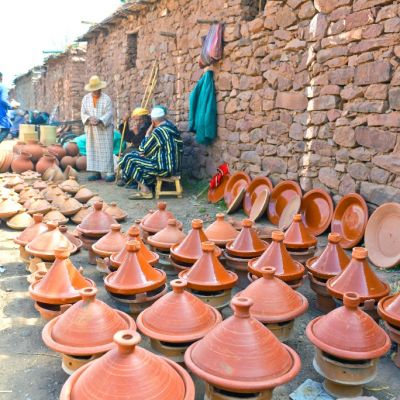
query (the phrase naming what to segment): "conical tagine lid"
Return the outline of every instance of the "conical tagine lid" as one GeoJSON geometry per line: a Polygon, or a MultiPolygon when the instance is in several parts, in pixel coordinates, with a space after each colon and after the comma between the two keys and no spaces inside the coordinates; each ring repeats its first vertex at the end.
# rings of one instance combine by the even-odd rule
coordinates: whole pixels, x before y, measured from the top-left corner
{"type": "Polygon", "coordinates": [[[65,201],[61,204],[59,208],[61,213],[66,216],[70,216],[75,214],[82,208],[82,204],[77,200],[73,198],[69,197],[67,197],[65,201]]]}
{"type": "Polygon", "coordinates": [[[309,259],[306,263],[306,267],[311,274],[321,279],[328,279],[337,275],[345,269],[349,263],[350,259],[345,252],[339,243],[341,240],[341,236],[337,233],[330,233],[328,236],[328,244],[320,256],[309,259]]]}
{"type": "Polygon", "coordinates": [[[262,276],[261,271],[261,267],[270,266],[274,267],[276,271],[275,275],[284,281],[288,282],[302,278],[305,269],[303,265],[293,260],[283,244],[284,234],[280,231],[272,231],[272,241],[265,252],[264,252],[260,258],[251,260],[249,261],[248,266],[250,272],[258,276],[262,276]]]}
{"type": "Polygon", "coordinates": [[[212,307],[206,304],[190,293],[184,290],[187,285],[183,280],[173,280],[171,283],[172,291],[160,298],[155,303],[140,314],[137,319],[138,328],[148,337],[162,341],[176,343],[195,341],[203,337],[219,323],[222,321],[222,317],[218,311],[212,307]]]}
{"type": "Polygon", "coordinates": [[[299,373],[301,365],[299,357],[295,351],[280,342],[263,324],[251,317],[249,310],[252,305],[252,300],[244,297],[237,297],[232,300],[231,305],[235,314],[221,323],[202,339],[189,347],[185,354],[185,362],[188,368],[202,379],[210,384],[229,391],[256,392],[275,387],[291,380],[299,373]]]}
{"type": "Polygon", "coordinates": [[[194,400],[194,385],[188,373],[181,367],[173,362],[158,356],[138,346],[140,335],[132,330],[118,331],[114,336],[114,341],[117,345],[105,355],[81,368],[69,378],[62,390],[60,400],[110,400],[114,399],[125,400],[194,400]]]}
{"type": "Polygon", "coordinates": [[[281,280],[274,277],[275,272],[275,268],[271,267],[263,267],[261,270],[263,277],[253,282],[245,289],[236,296],[245,297],[252,299],[253,305],[250,310],[250,315],[259,321],[265,323],[276,323],[290,321],[303,314],[308,308],[308,301],[303,295],[297,292],[281,280]]]}
{"type": "Polygon", "coordinates": [[[378,305],[378,312],[382,319],[386,320],[390,324],[400,328],[400,293],[398,293],[393,295],[385,297],[386,298],[381,299],[378,305]]]}
{"type": "Polygon", "coordinates": [[[293,217],[293,221],[292,223],[285,233],[284,239],[284,243],[287,248],[294,249],[307,249],[316,246],[317,242],[316,238],[305,226],[302,220],[301,214],[297,214],[293,217]]]}
{"type": "Polygon", "coordinates": [[[314,345],[321,350],[337,357],[352,360],[366,360],[378,358],[386,353],[390,348],[391,344],[390,339],[383,329],[367,314],[358,307],[361,299],[356,293],[348,292],[344,294],[344,306],[336,309],[325,315],[312,320],[308,325],[306,331],[307,336],[314,345]]]}
{"type": "Polygon", "coordinates": [[[55,222],[61,225],[61,224],[65,224],[64,225],[68,223],[69,219],[62,214],[59,210],[54,207],[49,212],[45,214],[43,221],[46,222],[55,222]]]}
{"type": "Polygon", "coordinates": [[[92,249],[95,253],[101,257],[109,257],[112,253],[117,253],[122,250],[125,246],[125,240],[126,236],[121,232],[121,224],[113,224],[109,233],[108,233],[100,239],[94,244],[93,243],[92,249]]]}
{"type": "Polygon", "coordinates": [[[17,214],[10,218],[7,222],[7,226],[11,228],[11,229],[20,230],[25,229],[31,225],[33,221],[33,219],[30,214],[27,213],[25,209],[21,209],[17,214]]]}
{"type": "Polygon", "coordinates": [[[30,215],[31,214],[40,213],[45,214],[51,210],[52,209],[52,205],[46,200],[42,199],[38,199],[31,203],[31,204],[28,211],[30,215]]]}
{"type": "Polygon", "coordinates": [[[117,221],[111,216],[102,210],[103,206],[103,202],[96,202],[94,205],[94,210],[85,217],[82,221],[77,227],[77,230],[84,234],[89,236],[100,237],[106,234],[110,231],[112,224],[117,224],[117,221]]]}
{"type": "Polygon", "coordinates": [[[13,216],[14,215],[23,208],[19,203],[10,198],[6,198],[5,200],[0,203],[0,218],[8,218],[13,216]]]}
{"type": "Polygon", "coordinates": [[[85,203],[88,201],[95,195],[91,190],[84,186],[81,186],[77,193],[75,195],[75,199],[81,202],[81,203],[85,203]]]}
{"type": "Polygon", "coordinates": [[[42,332],[42,337],[46,345],[57,352],[79,356],[98,354],[108,351],[113,347],[113,335],[120,330],[127,329],[136,329],[136,326],[132,318],[126,314],[112,308],[100,300],[96,299],[97,289],[93,287],[88,287],[83,289],[79,292],[82,299],[70,307],[59,316],[47,323],[42,332]]]}
{"type": "Polygon", "coordinates": [[[59,186],[63,191],[70,193],[75,194],[79,191],[80,187],[79,183],[77,182],[75,177],[70,177],[70,178],[61,183],[59,186]]]}
{"type": "Polygon", "coordinates": [[[328,280],[327,287],[330,294],[334,297],[341,299],[346,292],[355,292],[360,296],[361,302],[370,299],[375,299],[377,300],[389,294],[390,290],[390,286],[385,282],[381,281],[371,268],[368,263],[367,259],[368,253],[365,248],[355,247],[352,253],[352,258],[346,269],[339,275],[328,280]]]}
{"type": "Polygon", "coordinates": [[[71,221],[76,224],[80,224],[84,218],[85,217],[90,213],[93,212],[87,204],[84,204],[80,210],[73,216],[71,217],[71,221]]]}
{"type": "MultiPolygon", "coordinates": [[[[169,219],[175,219],[175,216],[171,212],[166,210],[167,204],[164,202],[159,202],[157,205],[158,209],[154,212],[148,215],[142,220],[141,224],[141,228],[146,231],[152,233],[156,233],[166,227],[169,219]]],[[[180,227],[183,225],[179,222],[178,225],[180,227]]]]}
{"type": "Polygon", "coordinates": [[[21,234],[14,239],[14,242],[20,245],[24,246],[42,233],[47,231],[48,229],[47,225],[41,221],[43,221],[43,215],[41,214],[34,214],[33,217],[33,224],[25,229],[21,234]]]}
{"type": "Polygon", "coordinates": [[[233,227],[231,223],[230,223],[224,219],[224,214],[219,212],[216,216],[216,221],[209,225],[204,232],[209,240],[213,242],[219,246],[225,246],[229,242],[235,240],[240,233],[233,227]]]}
{"type": "Polygon", "coordinates": [[[178,227],[177,221],[174,219],[169,219],[167,226],[157,233],[147,238],[147,242],[152,246],[157,249],[166,250],[170,250],[171,246],[176,244],[181,243],[186,236],[178,227]]]}
{"type": "Polygon", "coordinates": [[[122,221],[126,219],[127,215],[127,214],[124,210],[119,207],[118,207],[117,203],[113,202],[110,203],[110,204],[105,210],[106,213],[112,216],[118,221],[122,221]]]}

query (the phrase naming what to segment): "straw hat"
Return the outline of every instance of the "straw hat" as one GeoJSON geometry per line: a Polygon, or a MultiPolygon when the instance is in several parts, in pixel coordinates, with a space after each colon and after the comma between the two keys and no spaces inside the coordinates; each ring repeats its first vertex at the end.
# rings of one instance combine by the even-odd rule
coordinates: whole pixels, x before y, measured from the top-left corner
{"type": "Polygon", "coordinates": [[[89,83],[84,86],[85,90],[91,92],[105,88],[107,85],[108,84],[104,81],[101,81],[99,77],[96,75],[95,75],[90,78],[89,83]]]}
{"type": "Polygon", "coordinates": [[[139,116],[143,116],[151,114],[150,113],[146,108],[136,107],[132,112],[131,117],[139,116]]]}

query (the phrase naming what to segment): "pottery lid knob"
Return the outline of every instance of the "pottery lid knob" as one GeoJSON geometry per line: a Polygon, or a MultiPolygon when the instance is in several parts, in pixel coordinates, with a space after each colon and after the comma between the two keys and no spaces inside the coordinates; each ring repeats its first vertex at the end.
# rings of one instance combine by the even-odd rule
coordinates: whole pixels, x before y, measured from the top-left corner
{"type": "Polygon", "coordinates": [[[341,241],[342,238],[340,234],[335,232],[333,233],[329,233],[328,238],[328,240],[330,243],[337,244],[341,241]]]}
{"type": "Polygon", "coordinates": [[[128,241],[126,245],[126,248],[128,252],[137,252],[139,251],[141,246],[140,242],[136,240],[131,240],[133,241],[128,241]]]}
{"type": "Polygon", "coordinates": [[[136,219],[135,222],[135,224],[139,225],[142,221],[141,219],[136,219]]]}
{"type": "Polygon", "coordinates": [[[162,211],[166,209],[167,205],[167,203],[165,202],[158,202],[157,206],[159,210],[161,210],[162,211]]]}
{"type": "Polygon", "coordinates": [[[239,297],[241,296],[237,297],[234,297],[231,302],[231,307],[233,308],[235,317],[242,318],[246,318],[250,317],[250,308],[253,304],[253,300],[249,298],[245,297],[239,297]]]}
{"type": "Polygon", "coordinates": [[[221,221],[223,221],[225,217],[225,214],[223,213],[217,213],[216,216],[216,220],[221,221]]]}
{"type": "Polygon", "coordinates": [[[192,228],[195,229],[199,229],[203,227],[203,221],[200,219],[196,219],[192,220],[192,228]]]}
{"type": "Polygon", "coordinates": [[[34,274],[34,277],[35,281],[39,281],[40,280],[45,276],[47,272],[42,270],[38,271],[37,270],[34,274]]]}
{"type": "Polygon", "coordinates": [[[293,218],[293,221],[298,222],[299,222],[303,219],[302,218],[301,214],[295,214],[293,218]]]}
{"type": "Polygon", "coordinates": [[[59,226],[59,228],[60,232],[65,233],[66,233],[68,229],[66,225],[63,225],[59,226]]]}
{"type": "Polygon", "coordinates": [[[177,224],[177,223],[176,219],[169,219],[168,221],[168,225],[171,226],[176,226],[177,224]]]}
{"type": "Polygon", "coordinates": [[[184,288],[188,285],[187,284],[184,280],[179,279],[175,279],[170,282],[170,284],[172,288],[174,293],[180,293],[184,292],[184,288]]]}
{"type": "Polygon", "coordinates": [[[118,345],[118,349],[121,353],[126,354],[132,353],[134,350],[137,344],[139,344],[141,340],[141,338],[140,334],[135,331],[131,330],[121,330],[114,334],[113,341],[118,345]]]}
{"type": "Polygon", "coordinates": [[[268,266],[267,267],[263,267],[262,266],[261,271],[263,278],[268,279],[273,279],[274,276],[276,271],[276,268],[268,266]]]}
{"type": "Polygon", "coordinates": [[[111,224],[110,228],[111,228],[112,231],[116,232],[121,230],[121,225],[119,224],[111,224]]]}
{"type": "Polygon", "coordinates": [[[70,253],[67,248],[63,247],[62,247],[55,249],[54,253],[56,258],[59,259],[67,259],[69,257],[70,253]]]}
{"type": "Polygon", "coordinates": [[[47,226],[49,230],[53,230],[57,228],[58,226],[58,222],[54,221],[49,221],[48,223],[47,221],[47,226]]]}
{"type": "Polygon", "coordinates": [[[82,300],[87,301],[91,301],[95,300],[98,290],[94,287],[87,287],[80,290],[79,291],[80,294],[82,298],[82,300]]]}
{"type": "Polygon", "coordinates": [[[94,208],[95,210],[99,211],[101,210],[103,206],[103,202],[101,201],[97,201],[99,202],[94,203],[94,208]]]}
{"type": "Polygon", "coordinates": [[[134,237],[138,237],[140,235],[140,231],[138,227],[134,226],[131,226],[128,231],[128,235],[134,237]]]}
{"type": "Polygon", "coordinates": [[[242,222],[242,226],[245,228],[251,228],[253,225],[253,221],[252,221],[249,219],[244,219],[242,222]]]}
{"type": "Polygon", "coordinates": [[[110,203],[110,207],[116,207],[117,205],[117,203],[113,201],[113,202],[110,203]]]}
{"type": "Polygon", "coordinates": [[[273,241],[277,241],[279,242],[284,240],[284,233],[282,231],[276,230],[277,231],[273,231],[271,235],[273,241]]]}
{"type": "Polygon", "coordinates": [[[43,218],[43,214],[37,213],[38,214],[33,214],[33,219],[35,223],[39,223],[42,222],[43,218]]]}
{"type": "Polygon", "coordinates": [[[367,258],[368,256],[368,252],[366,248],[360,247],[354,247],[352,253],[352,257],[358,260],[362,260],[367,258]]]}
{"type": "Polygon", "coordinates": [[[354,292],[346,292],[343,297],[343,302],[345,307],[351,309],[356,309],[359,305],[361,301],[361,300],[358,294],[354,292]]]}
{"type": "Polygon", "coordinates": [[[202,250],[205,252],[213,252],[215,248],[215,244],[214,243],[209,241],[204,241],[206,242],[202,242],[202,250]]]}

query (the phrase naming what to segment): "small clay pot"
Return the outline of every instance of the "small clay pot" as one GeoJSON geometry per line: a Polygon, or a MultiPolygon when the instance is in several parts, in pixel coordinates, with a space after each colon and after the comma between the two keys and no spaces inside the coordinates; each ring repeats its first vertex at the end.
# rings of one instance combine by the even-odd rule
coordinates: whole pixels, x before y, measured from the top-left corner
{"type": "Polygon", "coordinates": [[[63,171],[64,170],[68,167],[66,166],[72,166],[70,167],[75,168],[76,164],[76,158],[71,156],[64,156],[60,161],[60,165],[63,171]]]}
{"type": "Polygon", "coordinates": [[[35,163],[43,156],[44,150],[41,144],[36,140],[28,140],[26,145],[24,146],[23,147],[23,151],[24,151],[31,154],[31,159],[33,163],[35,163]]]}
{"type": "Polygon", "coordinates": [[[14,173],[18,173],[19,174],[26,171],[31,170],[33,170],[34,166],[33,162],[31,160],[32,156],[31,154],[24,151],[21,151],[19,155],[15,158],[13,160],[11,164],[11,168],[14,173]]]}
{"type": "Polygon", "coordinates": [[[46,171],[47,170],[58,165],[56,163],[56,158],[54,155],[50,154],[44,154],[39,160],[36,165],[36,171],[43,175],[46,171]]]}
{"type": "Polygon", "coordinates": [[[62,146],[61,144],[53,144],[49,146],[48,147],[47,149],[49,153],[55,155],[59,161],[60,160],[67,155],[66,151],[62,146]]]}
{"type": "Polygon", "coordinates": [[[86,171],[87,167],[87,157],[85,156],[79,156],[76,160],[76,169],[79,171],[86,171]]]}
{"type": "Polygon", "coordinates": [[[69,143],[65,146],[66,154],[73,157],[79,155],[79,148],[77,144],[73,142],[67,142],[69,143]]]}
{"type": "Polygon", "coordinates": [[[15,154],[19,154],[23,149],[26,144],[26,143],[22,141],[18,141],[13,147],[13,153],[15,154]]]}

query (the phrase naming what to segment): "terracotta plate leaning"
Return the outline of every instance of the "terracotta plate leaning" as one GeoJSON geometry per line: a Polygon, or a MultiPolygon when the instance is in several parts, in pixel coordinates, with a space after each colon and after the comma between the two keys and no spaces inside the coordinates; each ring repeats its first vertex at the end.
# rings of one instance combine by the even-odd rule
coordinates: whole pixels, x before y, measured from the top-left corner
{"type": "Polygon", "coordinates": [[[323,233],[329,226],[331,222],[333,213],[333,202],[329,194],[325,191],[321,189],[313,189],[306,193],[302,199],[301,204],[300,212],[302,215],[303,223],[314,236],[317,236],[323,233]]]}
{"type": "Polygon", "coordinates": [[[298,214],[300,207],[301,203],[301,199],[300,196],[294,196],[293,198],[289,200],[282,213],[280,217],[278,226],[279,230],[284,231],[286,231],[292,223],[295,215],[298,214]]]}
{"type": "Polygon", "coordinates": [[[242,192],[242,189],[246,190],[251,181],[251,179],[246,172],[238,171],[233,174],[229,179],[228,183],[226,185],[224,195],[224,200],[228,208],[230,207],[233,200],[238,198],[238,194],[242,192]]]}
{"type": "Polygon", "coordinates": [[[250,216],[250,213],[259,193],[268,188],[271,193],[273,187],[272,183],[269,178],[262,176],[258,177],[254,178],[246,190],[245,196],[243,200],[243,208],[246,215],[250,216]]]}
{"type": "Polygon", "coordinates": [[[269,188],[266,188],[262,190],[262,191],[258,193],[256,198],[253,204],[252,205],[250,212],[250,218],[252,221],[256,221],[258,219],[265,213],[268,206],[269,199],[270,195],[271,192],[269,188]]]}
{"type": "Polygon", "coordinates": [[[224,197],[225,188],[229,180],[230,176],[231,175],[224,175],[222,178],[219,186],[213,189],[209,189],[208,194],[208,201],[212,203],[216,203],[223,199],[224,197]]]}
{"type": "Polygon", "coordinates": [[[359,194],[351,193],[346,195],[338,202],[333,215],[331,225],[331,232],[339,233],[342,237],[340,243],[343,248],[348,249],[354,247],[360,242],[364,235],[368,219],[368,209],[365,201],[359,194]]]}
{"type": "Polygon", "coordinates": [[[368,251],[368,256],[372,263],[381,268],[389,268],[400,264],[400,204],[396,203],[386,203],[377,208],[371,216],[367,224],[365,232],[365,244],[368,251]]]}

